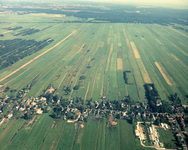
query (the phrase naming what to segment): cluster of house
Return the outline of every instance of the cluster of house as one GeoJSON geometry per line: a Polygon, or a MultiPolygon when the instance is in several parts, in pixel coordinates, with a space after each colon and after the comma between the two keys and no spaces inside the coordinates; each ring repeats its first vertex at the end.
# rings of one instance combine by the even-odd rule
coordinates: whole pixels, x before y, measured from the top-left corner
{"type": "Polygon", "coordinates": [[[185,130],[186,126],[184,120],[185,118],[186,120],[187,116],[183,114],[181,115],[177,115],[176,117],[170,116],[172,117],[168,117],[168,120],[171,126],[172,130],[174,130],[175,136],[178,141],[180,141],[181,145],[184,147],[186,147],[186,143],[184,137],[184,135],[188,135],[188,131],[186,131],[182,132],[181,129],[184,130],[185,130]]]}
{"type": "MultiPolygon", "coordinates": [[[[164,129],[165,130],[173,130],[174,132],[174,134],[178,142],[186,149],[186,145],[185,136],[187,136],[188,138],[188,131],[186,131],[186,126],[184,120],[187,119],[187,116],[183,114],[177,115],[175,116],[164,113],[153,113],[155,114],[150,114],[153,115],[155,119],[156,118],[160,116],[158,115],[162,115],[167,118],[168,124],[166,123],[160,123],[159,127],[164,129]],[[183,130],[185,131],[182,131],[183,130]]],[[[150,141],[153,141],[153,143],[156,147],[157,146],[163,147],[163,143],[159,142],[159,135],[157,131],[154,127],[153,124],[152,126],[147,128],[149,135],[150,141]]],[[[145,137],[143,133],[140,133],[140,128],[141,128],[138,123],[135,131],[135,135],[142,141],[145,141],[146,139],[146,135],[145,137]]]]}
{"type": "Polygon", "coordinates": [[[163,147],[165,145],[163,143],[159,141],[159,136],[160,136],[158,132],[155,128],[156,127],[152,126],[148,128],[149,133],[150,133],[149,137],[152,142],[153,140],[153,145],[160,147],[163,147]]]}
{"type": "MultiPolygon", "coordinates": [[[[124,111],[117,110],[117,109],[114,103],[107,102],[106,100],[100,101],[102,102],[97,101],[90,103],[90,106],[92,106],[92,108],[83,110],[81,114],[80,112],[75,119],[76,120],[82,120],[91,114],[93,114],[97,117],[99,118],[106,114],[108,116],[112,115],[116,117],[117,115],[121,116],[118,118],[132,117],[137,119],[141,118],[145,120],[152,120],[156,118],[160,115],[162,115],[168,118],[169,126],[167,124],[161,123],[160,126],[165,129],[167,130],[171,129],[175,131],[176,133],[176,137],[181,140],[184,140],[180,127],[183,129],[186,127],[184,120],[184,119],[188,117],[182,114],[184,113],[180,113],[183,115],[178,115],[175,117],[171,115],[169,115],[165,113],[151,113],[147,111],[148,107],[147,103],[141,102],[143,103],[138,103],[133,105],[129,104],[129,106],[126,102],[122,102],[121,101],[120,106],[124,111]],[[142,112],[138,110],[142,107],[142,112]]],[[[23,112],[22,115],[26,114],[29,111],[35,114],[41,114],[43,113],[43,109],[45,106],[48,110],[52,109],[48,106],[46,97],[37,98],[31,97],[26,100],[24,99],[18,104],[19,103],[14,103],[14,105],[11,110],[10,113],[0,119],[0,125],[5,121],[11,119],[14,115],[13,111],[16,111],[23,112]]],[[[70,112],[75,114],[79,112],[77,108],[72,108],[72,103],[73,105],[75,100],[71,99],[68,104],[65,108],[61,107],[62,111],[64,114],[63,116],[64,120],[67,120],[67,114],[70,112]]],[[[149,132],[151,136],[150,137],[154,143],[152,144],[156,145],[157,144],[163,147],[163,144],[159,142],[158,135],[157,137],[158,134],[155,129],[151,128],[148,128],[148,132],[149,132]]],[[[21,98],[22,97],[30,91],[26,90],[22,90],[18,92],[21,98]]],[[[178,107],[172,106],[172,109],[177,111],[175,112],[179,112],[180,108],[178,107]]],[[[60,105],[61,100],[60,99],[56,102],[52,100],[52,102],[56,103],[56,105],[60,105]]],[[[158,106],[162,105],[161,101],[159,99],[156,104],[156,106],[158,106]]],[[[9,97],[7,95],[1,102],[5,102],[9,97]]],[[[52,93],[53,91],[52,87],[46,91],[52,93]]]]}
{"type": "MultiPolygon", "coordinates": [[[[44,97],[39,98],[41,99],[32,97],[25,100],[24,98],[18,105],[18,102],[15,102],[13,106],[10,108],[9,108],[10,110],[8,114],[3,114],[3,112],[4,111],[0,110],[0,114],[4,116],[0,118],[0,125],[4,124],[3,123],[3,122],[7,122],[9,120],[14,116],[14,112],[17,111],[21,112],[22,115],[26,114],[28,111],[32,110],[31,113],[38,114],[42,114],[43,112],[43,108],[46,107],[48,111],[49,109],[50,111],[51,107],[47,105],[46,100],[48,100],[44,97]]],[[[8,99],[8,96],[6,96],[2,101],[2,105],[8,105],[8,104],[4,102],[8,99]]],[[[10,107],[10,104],[9,105],[10,107]]]]}

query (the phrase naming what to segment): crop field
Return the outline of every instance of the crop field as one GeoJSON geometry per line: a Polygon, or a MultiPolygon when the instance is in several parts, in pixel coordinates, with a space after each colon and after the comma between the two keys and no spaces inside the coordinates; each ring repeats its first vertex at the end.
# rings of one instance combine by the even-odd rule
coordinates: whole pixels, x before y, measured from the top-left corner
{"type": "MultiPolygon", "coordinates": [[[[52,16],[47,17],[49,22],[44,23],[38,22],[27,21],[23,24],[17,22],[13,18],[11,24],[0,24],[1,29],[0,32],[6,34],[0,40],[15,39],[14,35],[24,29],[34,28],[36,31],[40,30],[40,32],[35,32],[30,35],[17,35],[16,38],[27,39],[38,41],[46,39],[54,40],[42,49],[31,55],[25,57],[12,65],[0,70],[0,77],[1,84],[7,84],[12,89],[20,90],[33,82],[35,83],[27,96],[38,96],[42,94],[44,89],[50,84],[57,89],[57,93],[65,97],[70,98],[76,96],[82,97],[86,100],[90,99],[97,100],[106,95],[107,100],[123,99],[125,96],[130,95],[134,101],[145,101],[144,83],[154,83],[160,95],[163,100],[168,100],[168,95],[177,92],[185,105],[187,102],[185,96],[187,94],[186,86],[188,82],[188,77],[187,44],[187,33],[180,34],[180,31],[173,29],[169,26],[142,24],[116,24],[102,23],[96,24],[88,23],[70,24],[50,22],[49,18],[53,19],[54,17],[59,18],[64,16],[52,16]],[[128,75],[128,84],[125,84],[123,77],[123,71],[131,71],[128,75]],[[63,95],[63,87],[69,87],[72,89],[69,95],[63,95]],[[5,28],[16,27],[21,25],[23,29],[11,30],[7,33],[5,28]],[[72,88],[78,84],[80,88],[76,91],[72,88]],[[84,76],[84,80],[80,80],[80,76],[84,76]]],[[[29,14],[28,16],[30,19],[37,16],[46,19],[45,14],[29,14]]],[[[63,19],[69,19],[65,17],[63,19]]]]}
{"type": "Polygon", "coordinates": [[[175,137],[174,137],[172,132],[171,131],[167,131],[160,129],[159,128],[160,139],[164,144],[165,142],[165,147],[172,149],[175,147],[175,143],[171,141],[175,141],[175,137]]]}
{"type": "MultiPolygon", "coordinates": [[[[81,149],[85,150],[90,149],[104,150],[111,149],[115,149],[119,150],[124,149],[125,146],[130,147],[134,150],[141,147],[140,143],[136,141],[133,131],[133,126],[125,120],[119,120],[116,126],[109,126],[109,121],[106,119],[96,119],[93,116],[89,117],[87,122],[81,127],[80,123],[69,123],[63,120],[56,120],[52,121],[52,118],[47,114],[43,114],[39,119],[36,124],[32,128],[31,126],[27,127],[23,124],[23,120],[17,120],[18,123],[14,128],[15,131],[11,131],[12,134],[8,134],[9,137],[5,136],[4,144],[1,145],[1,149],[8,149],[6,150],[12,149],[16,150],[25,149],[58,149],[56,150],[65,149],[73,149],[71,150],[81,149]]],[[[12,122],[9,123],[12,124],[12,122]]]]}
{"type": "MultiPolygon", "coordinates": [[[[6,94],[13,97],[20,90],[27,87],[29,84],[33,86],[24,98],[37,97],[43,94],[46,88],[50,85],[56,89],[54,94],[61,96],[68,99],[75,97],[82,97],[84,101],[89,100],[96,101],[104,99],[109,101],[114,100],[121,100],[129,95],[134,102],[141,102],[146,101],[144,83],[154,83],[162,100],[168,101],[169,94],[177,93],[181,99],[183,104],[188,105],[188,100],[186,96],[188,93],[187,87],[188,83],[188,33],[175,29],[170,26],[164,26],[155,24],[125,23],[108,23],[104,22],[92,23],[69,23],[66,21],[81,21],[81,18],[62,16],[64,15],[28,14],[21,16],[14,14],[6,14],[0,18],[6,23],[0,23],[0,34],[4,35],[0,40],[0,53],[6,45],[3,42],[8,40],[12,41],[19,38],[24,44],[20,44],[20,47],[35,49],[35,54],[28,50],[26,55],[17,61],[11,61],[7,67],[0,67],[0,85],[7,85],[10,89],[6,94]],[[63,90],[67,87],[71,88],[68,94],[63,90]],[[124,78],[125,71],[128,79],[126,84],[124,78]],[[13,30],[16,26],[21,28],[13,30]]],[[[37,115],[37,122],[27,127],[23,119],[12,119],[4,126],[0,126],[0,149],[12,149],[16,150],[25,149],[70,149],[74,150],[81,149],[86,150],[90,149],[105,150],[115,149],[120,150],[126,147],[130,149],[148,149],[141,146],[139,141],[135,137],[133,131],[133,126],[125,120],[118,120],[116,126],[109,126],[109,121],[106,119],[97,119],[91,116],[85,124],[83,128],[80,123],[68,123],[63,120],[54,120],[47,114],[37,115]]],[[[23,54],[19,52],[17,46],[14,51],[3,53],[7,60],[2,60],[5,65],[12,53],[19,57],[23,54]]]]}

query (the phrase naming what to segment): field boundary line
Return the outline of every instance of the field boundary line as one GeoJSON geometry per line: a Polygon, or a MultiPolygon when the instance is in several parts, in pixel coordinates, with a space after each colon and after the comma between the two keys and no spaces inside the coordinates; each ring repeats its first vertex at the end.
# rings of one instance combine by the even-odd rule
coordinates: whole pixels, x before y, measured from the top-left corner
{"type": "Polygon", "coordinates": [[[98,125],[96,137],[95,150],[97,150],[98,144],[98,140],[100,139],[98,139],[100,127],[99,127],[101,123],[100,124],[100,120],[99,119],[98,125]]]}
{"type": "Polygon", "coordinates": [[[89,81],[86,92],[84,99],[84,102],[86,100],[89,89],[90,83],[90,81],[89,81]]]}
{"type": "Polygon", "coordinates": [[[1,82],[12,75],[19,71],[19,70],[23,68],[29,64],[43,55],[51,50],[56,47],[61,43],[68,38],[77,31],[75,29],[74,31],[62,40],[56,44],[52,47],[40,54],[31,60],[20,67],[8,75],[1,79],[0,78],[0,82],[1,82]]]}
{"type": "MultiPolygon", "coordinates": [[[[55,61],[59,58],[58,56],[55,60],[54,60],[44,68],[41,70],[39,72],[36,76],[30,80],[29,81],[29,82],[24,83],[26,84],[22,84],[24,85],[20,87],[21,90],[23,86],[24,87],[26,85],[34,79],[35,79],[35,77],[36,77],[44,71],[42,70],[44,70],[49,66],[55,61]]],[[[32,66],[26,70],[26,71],[38,63],[40,63],[41,60],[38,61],[40,62],[37,62],[32,66]]],[[[26,78],[32,74],[32,73],[36,71],[37,70],[33,70],[30,74],[26,76],[26,78]]],[[[20,73],[20,75],[11,80],[11,81],[15,79],[21,75],[20,73]]],[[[10,81],[6,83],[6,84],[10,83],[10,81]]],[[[40,67],[39,65],[39,67],[37,66],[38,67],[34,69],[36,69],[40,67]]],[[[60,57],[61,55],[62,55],[61,53],[60,57]]],[[[63,45],[64,45],[64,44],[63,43],[63,45]]],[[[60,52],[59,51],[59,53],[60,53],[60,52]]],[[[25,72],[25,71],[24,70],[24,72],[25,72]]],[[[23,74],[23,73],[22,72],[22,74],[23,74]]],[[[14,84],[14,86],[15,86],[15,85],[14,84]]]]}
{"type": "Polygon", "coordinates": [[[66,76],[68,72],[64,75],[64,76],[59,85],[58,88],[58,90],[61,85],[66,76]]]}
{"type": "Polygon", "coordinates": [[[187,66],[184,62],[179,59],[176,55],[172,54],[170,55],[178,62],[187,70],[188,67],[187,66]]]}
{"type": "Polygon", "coordinates": [[[111,57],[113,50],[113,43],[111,43],[110,50],[107,61],[106,70],[107,71],[109,71],[110,65],[111,57]]]}
{"type": "Polygon", "coordinates": [[[173,27],[170,27],[171,29],[177,32],[186,37],[188,37],[188,36],[177,30],[172,28],[173,27]]]}
{"type": "MultiPolygon", "coordinates": [[[[36,137],[33,144],[30,149],[33,147],[36,141],[36,140],[41,132],[45,124],[47,119],[48,119],[49,116],[47,115],[45,120],[42,126],[40,131],[36,137]]],[[[50,112],[51,112],[51,111],[50,110],[50,112]]],[[[51,122],[51,124],[52,124],[52,123],[51,122]]],[[[44,136],[45,136],[45,135],[44,134],[44,136]]]]}
{"type": "Polygon", "coordinates": [[[171,82],[163,71],[159,64],[157,63],[159,62],[155,62],[155,64],[163,77],[167,83],[168,85],[172,85],[172,83],[171,82]]]}
{"type": "Polygon", "coordinates": [[[43,139],[43,140],[40,145],[39,150],[40,150],[42,146],[44,143],[44,138],[45,140],[47,136],[51,126],[49,126],[49,127],[43,139]]]}
{"type": "MultiPolygon", "coordinates": [[[[15,119],[14,123],[13,123],[8,131],[8,133],[11,131],[14,126],[14,124],[18,121],[16,120],[15,119]]],[[[0,141],[3,141],[5,139],[5,135],[1,140],[0,138],[0,141]]]]}
{"type": "Polygon", "coordinates": [[[137,65],[139,69],[143,79],[145,83],[152,83],[148,73],[143,63],[141,57],[140,59],[136,59],[141,61],[140,62],[139,64],[138,61],[137,61],[137,65]]]}
{"type": "MultiPolygon", "coordinates": [[[[100,63],[102,62],[100,62],[98,67],[96,71],[96,73],[94,78],[93,87],[91,93],[91,98],[92,98],[95,85],[96,79],[98,72],[98,71],[100,67],[100,63]]],[[[97,76],[100,77],[100,76],[101,75],[97,76]]],[[[96,65],[97,67],[97,64],[96,65]]],[[[94,69],[93,68],[93,70],[94,70],[94,69]]],[[[100,74],[100,73],[99,72],[99,74],[100,74]]],[[[100,78],[99,79],[100,81],[100,78]]]]}
{"type": "Polygon", "coordinates": [[[64,131],[65,126],[66,122],[62,122],[64,123],[63,126],[61,133],[59,136],[59,138],[56,144],[55,149],[57,149],[61,138],[64,131]]]}
{"type": "Polygon", "coordinates": [[[11,82],[20,76],[31,68],[31,67],[27,69],[23,72],[11,80],[4,84],[7,84],[11,82]]]}
{"type": "MultiPolygon", "coordinates": [[[[63,67],[63,66],[60,67],[55,71],[54,72],[43,85],[40,90],[35,94],[38,95],[39,93],[47,82],[48,82],[49,79],[53,77],[53,76],[57,71],[63,67]]],[[[41,80],[51,71],[49,70],[48,72],[41,77],[41,80]]],[[[57,63],[54,67],[57,65],[58,65],[57,63]]]]}
{"type": "MultiPolygon", "coordinates": [[[[140,102],[140,98],[139,91],[137,85],[137,81],[134,75],[134,70],[131,64],[130,59],[131,58],[128,57],[128,59],[130,66],[134,81],[135,87],[136,85],[137,95],[140,102]]],[[[125,29],[123,28],[124,35],[125,39],[128,52],[128,56],[129,56],[131,56],[130,55],[130,51],[134,51],[133,50],[131,46],[130,42],[127,36],[125,29]]],[[[139,69],[138,65],[136,64],[138,68],[139,69]]],[[[128,90],[127,91],[128,93],[128,90]]]]}

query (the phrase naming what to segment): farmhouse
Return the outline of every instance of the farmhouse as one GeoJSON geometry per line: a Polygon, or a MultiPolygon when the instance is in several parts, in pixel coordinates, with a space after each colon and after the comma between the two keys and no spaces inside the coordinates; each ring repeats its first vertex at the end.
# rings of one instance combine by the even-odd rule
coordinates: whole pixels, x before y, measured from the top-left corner
{"type": "Polygon", "coordinates": [[[9,114],[8,114],[7,118],[8,117],[9,120],[13,115],[12,113],[9,114]]]}
{"type": "Polygon", "coordinates": [[[158,106],[162,105],[161,99],[160,101],[159,98],[156,102],[156,106],[158,106]]]}
{"type": "Polygon", "coordinates": [[[38,114],[42,114],[43,113],[43,109],[42,111],[40,107],[39,110],[38,108],[36,113],[38,114]]]}
{"type": "Polygon", "coordinates": [[[18,110],[20,111],[24,111],[25,109],[25,107],[22,108],[22,107],[18,110]]]}
{"type": "Polygon", "coordinates": [[[41,97],[41,99],[40,99],[42,102],[47,100],[46,97],[41,97]]]}

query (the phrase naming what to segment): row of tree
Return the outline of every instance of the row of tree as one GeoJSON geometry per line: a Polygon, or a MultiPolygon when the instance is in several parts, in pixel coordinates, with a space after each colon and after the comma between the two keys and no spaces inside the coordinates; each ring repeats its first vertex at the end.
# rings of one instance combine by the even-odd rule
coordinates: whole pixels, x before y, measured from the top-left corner
{"type": "Polygon", "coordinates": [[[23,28],[22,26],[18,26],[14,27],[7,27],[2,29],[9,30],[15,30],[13,31],[23,28]]]}
{"type": "Polygon", "coordinates": [[[19,60],[19,59],[23,59],[23,58],[36,52],[40,50],[52,42],[54,41],[52,40],[46,39],[42,41],[36,42],[38,41],[32,40],[26,40],[18,39],[14,39],[12,40],[0,40],[0,46],[1,44],[0,51],[0,57],[1,55],[0,62],[0,70],[5,68],[13,64],[19,60]]]}
{"type": "MultiPolygon", "coordinates": [[[[91,7],[86,7],[88,6],[82,7],[78,7],[77,10],[81,10],[82,11],[76,13],[74,12],[49,9],[42,9],[22,8],[7,8],[16,11],[24,11],[37,13],[58,14],[64,14],[67,16],[72,16],[80,18],[85,22],[88,18],[95,18],[96,22],[99,20],[101,21],[105,21],[113,23],[137,23],[154,24],[158,24],[165,25],[173,23],[176,23],[184,25],[188,25],[188,22],[182,21],[183,20],[187,20],[188,20],[187,15],[188,10],[184,9],[178,10],[180,9],[175,9],[157,8],[159,7],[153,8],[139,8],[139,9],[135,6],[118,5],[108,6],[110,5],[106,6],[109,8],[108,10],[95,7],[92,8],[93,11],[91,11],[91,7]],[[182,20],[178,20],[181,18],[182,20]],[[97,13],[100,12],[102,13],[97,13]]],[[[87,23],[93,22],[93,19],[92,21],[88,21],[87,23]]],[[[73,10],[76,8],[68,8],[73,10]]]]}
{"type": "Polygon", "coordinates": [[[172,109],[168,106],[171,105],[167,102],[163,101],[161,101],[161,99],[158,93],[158,92],[155,87],[154,84],[145,84],[144,86],[145,90],[145,94],[148,100],[148,103],[152,112],[164,113],[167,112],[165,113],[170,113],[171,115],[172,111],[172,109]],[[159,106],[155,105],[157,104],[157,101],[160,101],[163,103],[159,106]]]}
{"type": "Polygon", "coordinates": [[[19,32],[14,34],[13,36],[21,36],[19,35],[23,36],[30,35],[36,33],[40,31],[39,29],[29,28],[28,29],[24,29],[20,31],[19,32]]]}

